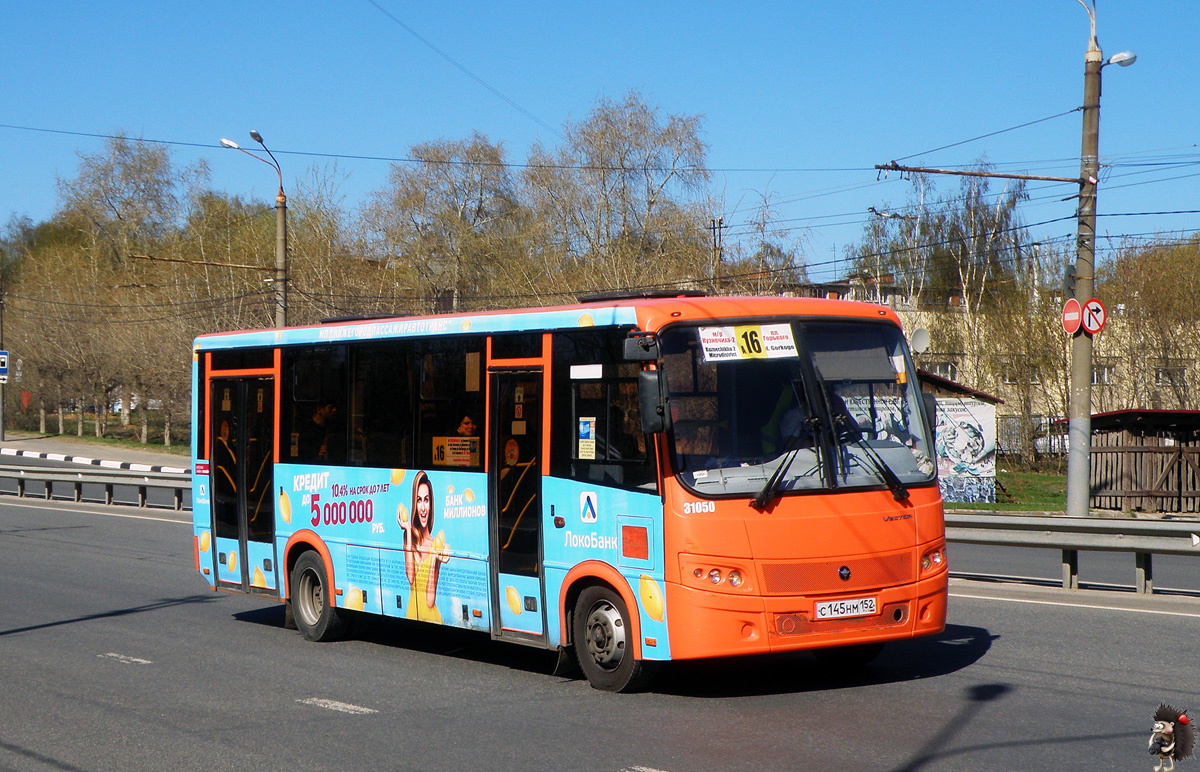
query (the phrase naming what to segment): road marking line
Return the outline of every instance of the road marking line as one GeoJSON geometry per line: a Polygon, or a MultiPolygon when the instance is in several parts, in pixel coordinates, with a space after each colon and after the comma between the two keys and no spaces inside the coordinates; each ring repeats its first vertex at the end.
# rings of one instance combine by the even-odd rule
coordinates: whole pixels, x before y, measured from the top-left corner
{"type": "MultiPolygon", "coordinates": [[[[19,506],[27,506],[34,509],[52,509],[56,512],[64,512],[153,521],[188,525],[192,524],[191,513],[186,510],[181,511],[186,519],[176,518],[166,518],[126,513],[79,509],[61,506],[62,501],[56,501],[52,503],[37,499],[20,498],[10,494],[0,494],[0,506],[10,503],[19,506]]],[[[97,502],[96,507],[103,507],[108,506],[97,502]]],[[[112,505],[116,506],[126,506],[136,508],[131,505],[112,505]]]]}
{"type": "Polygon", "coordinates": [[[378,713],[377,710],[322,698],[310,697],[311,698],[297,699],[298,703],[309,705],[354,715],[364,715],[378,713]]]}
{"type": "Polygon", "coordinates": [[[620,772],[663,772],[665,771],[643,766],[633,766],[625,768],[620,772]]]}
{"type": "Polygon", "coordinates": [[[1154,614],[1195,618],[1200,618],[1200,613],[1170,611],[1149,609],[1141,609],[1093,604],[1014,598],[1007,598],[992,596],[957,593],[949,593],[952,597],[1020,603],[1025,603],[1038,605],[1059,606],[1095,610],[1124,611],[1134,613],[1154,614]]]}
{"type": "Polygon", "coordinates": [[[106,658],[115,660],[124,664],[131,664],[146,665],[153,664],[152,661],[130,656],[124,655],[117,653],[110,652],[110,653],[96,655],[100,658],[106,658]]]}

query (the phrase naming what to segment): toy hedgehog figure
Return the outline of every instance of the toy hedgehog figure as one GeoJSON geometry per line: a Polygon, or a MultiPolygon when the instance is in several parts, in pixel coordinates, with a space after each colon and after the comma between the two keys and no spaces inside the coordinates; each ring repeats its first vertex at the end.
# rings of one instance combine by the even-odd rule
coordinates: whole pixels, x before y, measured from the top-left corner
{"type": "Polygon", "coordinates": [[[1153,772],[1172,772],[1175,760],[1187,759],[1193,755],[1195,739],[1194,730],[1186,710],[1180,710],[1163,702],[1153,714],[1154,723],[1148,749],[1149,754],[1159,756],[1159,762],[1153,772]]]}

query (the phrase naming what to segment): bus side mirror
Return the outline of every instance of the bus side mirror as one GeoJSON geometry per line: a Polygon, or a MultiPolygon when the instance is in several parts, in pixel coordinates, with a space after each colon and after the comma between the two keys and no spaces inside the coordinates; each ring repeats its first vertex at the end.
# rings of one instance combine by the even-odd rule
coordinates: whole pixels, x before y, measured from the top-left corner
{"type": "Polygon", "coordinates": [[[927,392],[921,392],[921,396],[923,404],[928,434],[928,438],[931,447],[935,439],[937,422],[937,403],[935,395],[927,392]]]}
{"type": "Polygon", "coordinates": [[[632,332],[624,341],[624,357],[626,361],[655,361],[659,359],[659,343],[656,335],[649,333],[642,333],[632,332]]]}
{"type": "Polygon", "coordinates": [[[667,431],[671,424],[665,371],[661,370],[643,370],[638,374],[638,391],[642,433],[653,434],[667,431]]]}

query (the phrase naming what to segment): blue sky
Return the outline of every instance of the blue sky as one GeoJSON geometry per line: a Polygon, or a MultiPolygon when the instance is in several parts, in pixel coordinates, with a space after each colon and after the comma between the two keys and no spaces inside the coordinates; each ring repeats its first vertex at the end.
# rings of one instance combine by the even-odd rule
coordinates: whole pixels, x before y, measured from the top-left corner
{"type": "MultiPolygon", "coordinates": [[[[814,278],[831,278],[843,247],[859,238],[869,207],[902,207],[911,188],[894,176],[879,181],[872,165],[900,158],[909,165],[960,166],[983,158],[1005,171],[1057,176],[1078,175],[1081,119],[1079,112],[935,152],[926,151],[1072,110],[1081,104],[1088,17],[1077,0],[1011,0],[1007,2],[783,2],[734,4],[713,2],[507,3],[494,2],[408,3],[392,0],[328,2],[65,2],[5,3],[0,40],[0,223],[13,213],[46,220],[57,206],[56,179],[74,177],[79,154],[103,149],[101,136],[114,133],[173,142],[172,157],[180,166],[207,159],[214,189],[271,201],[276,185],[271,170],[217,144],[222,135],[252,147],[247,131],[257,128],[282,162],[288,189],[313,166],[332,168],[333,160],[304,154],[334,154],[346,207],[353,208],[386,183],[388,163],[353,156],[403,157],[416,143],[480,133],[505,145],[510,162],[523,162],[533,141],[554,145],[563,122],[582,119],[601,96],[619,99],[632,88],[667,113],[702,114],[709,161],[733,238],[765,194],[805,249],[814,278]],[[379,7],[523,109],[518,110],[420,41],[379,7]]],[[[1099,192],[1101,253],[1123,235],[1200,230],[1200,214],[1120,216],[1116,214],[1200,209],[1200,127],[1196,81],[1200,66],[1200,6],[1193,2],[1099,0],[1098,37],[1106,57],[1128,48],[1140,56],[1132,68],[1105,67],[1100,140],[1102,162],[1111,163],[1099,192]]],[[[1023,215],[1034,224],[1074,215],[1073,186],[1035,186],[1023,215]]],[[[1038,239],[1070,237],[1075,227],[1070,219],[1033,229],[1038,239]]]]}

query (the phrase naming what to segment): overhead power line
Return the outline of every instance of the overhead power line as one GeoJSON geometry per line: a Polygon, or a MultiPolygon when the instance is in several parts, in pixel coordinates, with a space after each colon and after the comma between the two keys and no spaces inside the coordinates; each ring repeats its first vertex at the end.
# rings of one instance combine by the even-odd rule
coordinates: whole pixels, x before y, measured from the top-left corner
{"type": "Polygon", "coordinates": [[[1083,107],[1079,107],[1054,115],[1030,121],[1011,127],[991,132],[968,139],[952,143],[936,148],[895,159],[897,161],[901,161],[959,146],[980,140],[1062,117],[1081,111],[1083,107]]]}
{"type": "Polygon", "coordinates": [[[509,105],[528,118],[557,136],[562,137],[558,131],[512,99],[503,93],[428,40],[381,5],[375,0],[367,0],[367,2],[388,18],[446,61],[509,105]]]}
{"type": "MultiPolygon", "coordinates": [[[[670,168],[651,166],[618,166],[598,164],[572,164],[507,162],[446,159],[428,159],[405,156],[355,154],[298,150],[272,149],[278,155],[337,160],[457,166],[473,166],[519,169],[550,169],[596,171],[659,172],[664,171],[693,171],[701,167],[687,166],[670,168]]],[[[0,129],[72,136],[96,139],[121,139],[163,146],[221,150],[219,143],[204,143],[136,137],[119,134],[56,129],[0,123],[0,129]]],[[[873,171],[873,166],[855,167],[786,167],[782,168],[750,167],[704,167],[709,173],[810,173],[865,172],[873,171]]]]}

